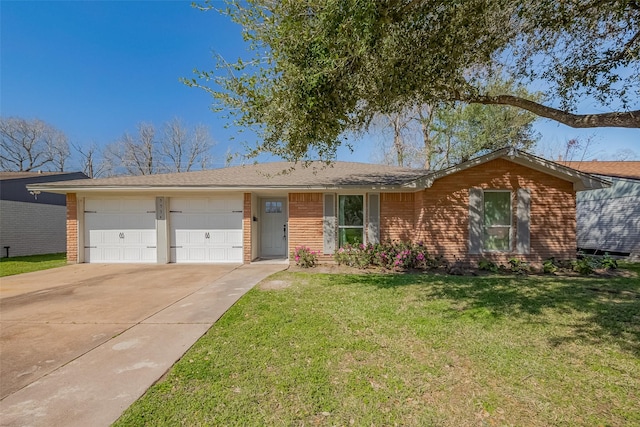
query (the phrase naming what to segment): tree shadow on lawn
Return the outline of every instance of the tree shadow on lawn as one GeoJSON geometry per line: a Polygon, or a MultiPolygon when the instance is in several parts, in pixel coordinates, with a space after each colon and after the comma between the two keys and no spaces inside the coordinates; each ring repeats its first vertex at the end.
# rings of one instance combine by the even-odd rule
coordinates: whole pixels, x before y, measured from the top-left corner
{"type": "Polygon", "coordinates": [[[456,302],[451,309],[451,316],[457,316],[468,310],[488,309],[495,317],[528,316],[530,323],[550,323],[550,318],[545,311],[551,310],[561,314],[565,312],[574,332],[570,336],[550,337],[549,342],[555,346],[574,341],[587,342],[591,344],[615,344],[640,357],[640,278],[559,277],[551,276],[537,276],[519,277],[507,276],[457,277],[422,274],[405,274],[401,275],[380,275],[348,276],[348,282],[368,284],[381,289],[397,288],[403,286],[418,286],[422,299],[447,299],[456,302]]]}

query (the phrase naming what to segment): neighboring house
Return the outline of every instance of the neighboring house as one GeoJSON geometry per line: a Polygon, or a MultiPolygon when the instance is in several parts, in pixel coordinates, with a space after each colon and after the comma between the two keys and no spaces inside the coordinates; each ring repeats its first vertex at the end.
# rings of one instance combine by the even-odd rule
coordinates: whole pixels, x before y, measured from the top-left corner
{"type": "Polygon", "coordinates": [[[30,193],[25,185],[57,181],[88,179],[83,173],[43,172],[0,172],[0,257],[19,256],[62,252],[66,252],[66,200],[64,195],[45,193],[30,193]]]}
{"type": "Polygon", "coordinates": [[[587,251],[599,253],[608,252],[612,254],[625,256],[630,255],[634,258],[640,257],[640,161],[583,161],[579,162],[562,162],[563,165],[604,178],[612,182],[611,187],[594,191],[579,193],[577,197],[577,241],[578,247],[587,251]]]}
{"type": "Polygon", "coordinates": [[[476,262],[481,256],[503,261],[513,256],[536,263],[553,256],[562,259],[576,258],[575,191],[605,188],[608,182],[517,150],[503,149],[436,173],[379,165],[337,162],[329,166],[319,163],[305,168],[299,165],[285,174],[294,164],[280,162],[194,172],[159,175],[118,177],[32,185],[31,190],[65,193],[67,198],[68,258],[69,262],[223,262],[248,263],[256,259],[287,258],[296,247],[304,245],[321,253],[321,260],[329,260],[339,247],[348,242],[374,243],[389,240],[422,241],[432,254],[439,254],[451,261],[476,262]]]}

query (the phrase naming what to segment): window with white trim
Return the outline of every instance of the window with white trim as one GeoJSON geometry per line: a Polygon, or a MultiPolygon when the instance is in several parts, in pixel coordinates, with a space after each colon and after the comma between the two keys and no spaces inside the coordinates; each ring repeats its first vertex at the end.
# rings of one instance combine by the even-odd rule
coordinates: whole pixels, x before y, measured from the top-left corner
{"type": "Polygon", "coordinates": [[[511,250],[512,220],[511,195],[511,191],[499,191],[485,190],[483,200],[484,231],[483,244],[484,251],[507,252],[511,250]]]}
{"type": "Polygon", "coordinates": [[[338,244],[340,248],[347,244],[351,244],[364,243],[364,195],[338,195],[338,244]]]}

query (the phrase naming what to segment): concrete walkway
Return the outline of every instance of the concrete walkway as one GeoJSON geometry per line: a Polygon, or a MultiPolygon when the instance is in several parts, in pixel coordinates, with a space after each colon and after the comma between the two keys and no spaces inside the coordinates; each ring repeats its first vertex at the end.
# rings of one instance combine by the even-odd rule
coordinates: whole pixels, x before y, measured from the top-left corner
{"type": "Polygon", "coordinates": [[[254,264],[239,267],[138,323],[79,357],[51,372],[27,386],[9,395],[0,402],[0,426],[107,426],[112,423],[174,364],[236,301],[256,284],[269,275],[285,269],[288,265],[254,264]]]}

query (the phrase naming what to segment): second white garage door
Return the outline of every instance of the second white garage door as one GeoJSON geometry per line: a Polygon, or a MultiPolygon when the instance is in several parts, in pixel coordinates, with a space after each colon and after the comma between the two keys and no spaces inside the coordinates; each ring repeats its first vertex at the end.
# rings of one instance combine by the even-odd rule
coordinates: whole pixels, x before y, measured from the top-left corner
{"type": "Polygon", "coordinates": [[[171,262],[184,263],[191,262],[196,263],[219,262],[241,263],[243,252],[242,222],[243,216],[243,203],[242,196],[229,196],[212,198],[170,198],[170,207],[171,262]]]}

